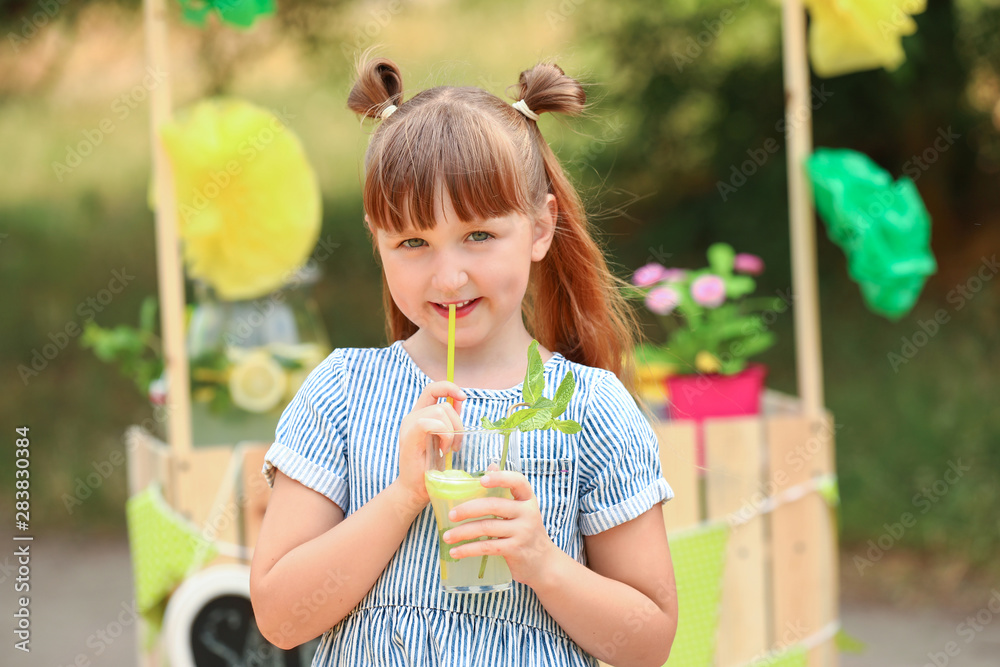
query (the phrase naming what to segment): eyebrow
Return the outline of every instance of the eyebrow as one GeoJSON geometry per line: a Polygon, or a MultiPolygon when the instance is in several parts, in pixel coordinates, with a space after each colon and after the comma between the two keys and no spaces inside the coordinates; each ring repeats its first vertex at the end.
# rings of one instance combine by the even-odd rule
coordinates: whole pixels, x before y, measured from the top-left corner
{"type": "MultiPolygon", "coordinates": [[[[498,219],[491,218],[484,220],[462,223],[471,229],[481,228],[492,229],[509,226],[505,223],[498,219]]],[[[400,232],[386,230],[382,230],[386,237],[391,239],[402,238],[410,238],[419,237],[425,230],[414,228],[409,228],[400,232]]]]}

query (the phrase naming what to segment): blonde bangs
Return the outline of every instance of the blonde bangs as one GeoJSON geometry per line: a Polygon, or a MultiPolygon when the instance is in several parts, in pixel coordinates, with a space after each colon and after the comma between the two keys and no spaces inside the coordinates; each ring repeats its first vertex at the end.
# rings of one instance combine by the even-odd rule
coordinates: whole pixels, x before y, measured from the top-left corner
{"type": "Polygon", "coordinates": [[[518,113],[496,97],[475,88],[438,88],[418,95],[401,107],[392,118],[375,132],[367,153],[364,192],[364,208],[375,228],[400,233],[410,224],[419,230],[436,226],[434,211],[435,203],[443,193],[449,197],[460,220],[466,222],[504,216],[514,211],[531,217],[547,191],[544,166],[524,131],[516,132],[513,123],[523,122],[518,113]],[[503,111],[502,115],[486,113],[479,109],[485,101],[503,111]],[[420,100],[425,95],[434,99],[420,100]]]}

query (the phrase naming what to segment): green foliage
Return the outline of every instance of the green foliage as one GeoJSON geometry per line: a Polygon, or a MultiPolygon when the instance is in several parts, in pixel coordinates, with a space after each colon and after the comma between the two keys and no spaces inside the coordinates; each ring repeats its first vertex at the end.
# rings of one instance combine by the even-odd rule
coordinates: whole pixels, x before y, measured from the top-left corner
{"type": "Polygon", "coordinates": [[[516,429],[522,432],[553,429],[569,434],[579,433],[581,425],[572,420],[560,420],[556,418],[566,410],[575,388],[575,380],[571,371],[564,376],[557,389],[555,400],[542,397],[544,386],[544,365],[538,350],[539,344],[537,340],[533,340],[528,349],[528,365],[522,388],[523,403],[527,406],[494,423],[485,417],[480,418],[483,428],[491,429],[510,430],[516,429]]]}
{"type": "Polygon", "coordinates": [[[147,395],[150,383],[161,375],[163,367],[159,338],[155,333],[156,323],[157,302],[154,297],[147,297],[142,303],[140,310],[140,324],[138,328],[121,325],[113,328],[104,328],[92,321],[85,324],[80,343],[82,347],[92,349],[98,358],[109,363],[117,363],[121,374],[133,380],[142,395],[147,395]]]}
{"type": "Polygon", "coordinates": [[[727,375],[740,372],[745,368],[748,359],[769,349],[776,341],[774,334],[768,330],[763,314],[784,312],[786,305],[778,298],[744,299],[756,289],[756,282],[748,275],[734,274],[735,253],[730,245],[718,242],[709,247],[707,254],[709,266],[700,270],[679,272],[675,269],[662,269],[665,277],[650,285],[632,288],[627,293],[636,298],[646,298],[653,292],[666,290],[677,299],[676,304],[649,309],[657,311],[667,334],[661,357],[679,366],[681,372],[720,372],[727,375]],[[708,277],[723,285],[725,302],[715,306],[695,297],[692,286],[702,277],[708,277]]]}

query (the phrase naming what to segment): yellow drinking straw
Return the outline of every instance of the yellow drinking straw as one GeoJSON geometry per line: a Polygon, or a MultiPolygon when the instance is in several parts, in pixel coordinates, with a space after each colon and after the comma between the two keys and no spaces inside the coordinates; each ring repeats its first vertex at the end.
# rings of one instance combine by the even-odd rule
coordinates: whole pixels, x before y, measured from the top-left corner
{"type": "MultiPolygon", "coordinates": [[[[446,366],[446,378],[448,382],[453,382],[454,378],[454,351],[456,320],[456,304],[449,304],[448,327],[447,361],[446,366]]],[[[452,470],[452,455],[450,449],[445,460],[445,470],[452,470]]],[[[454,398],[449,396],[446,401],[454,407],[454,398]]]]}

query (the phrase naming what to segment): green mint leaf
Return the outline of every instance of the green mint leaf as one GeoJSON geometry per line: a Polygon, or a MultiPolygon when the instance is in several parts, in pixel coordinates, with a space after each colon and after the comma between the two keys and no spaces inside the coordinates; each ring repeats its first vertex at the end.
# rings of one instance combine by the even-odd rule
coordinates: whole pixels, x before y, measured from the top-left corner
{"type": "Polygon", "coordinates": [[[498,427],[486,417],[484,415],[481,419],[481,426],[485,429],[494,429],[498,427]]]}
{"type": "Polygon", "coordinates": [[[512,428],[517,427],[522,423],[536,415],[540,411],[530,408],[525,408],[515,412],[504,420],[503,425],[504,428],[512,428]]]}
{"type": "Polygon", "coordinates": [[[557,389],[555,399],[555,408],[552,414],[553,417],[558,417],[565,411],[572,396],[575,390],[575,379],[571,370],[564,376],[557,389]]]}
{"type": "Polygon", "coordinates": [[[534,402],[530,407],[538,409],[547,408],[554,408],[556,403],[552,400],[545,397],[541,397],[534,402]]]}
{"type": "Polygon", "coordinates": [[[552,428],[567,434],[575,434],[580,432],[582,428],[580,424],[572,420],[555,420],[552,424],[552,428]]]}
{"type": "Polygon", "coordinates": [[[532,340],[528,350],[528,363],[525,379],[522,390],[524,402],[534,404],[538,399],[542,398],[542,394],[544,387],[544,369],[540,354],[538,351],[539,344],[537,340],[532,340]]]}
{"type": "Polygon", "coordinates": [[[543,429],[547,423],[551,420],[551,410],[546,408],[535,410],[525,410],[521,412],[533,412],[529,417],[521,421],[517,426],[520,431],[524,432],[534,430],[543,429]]]}

